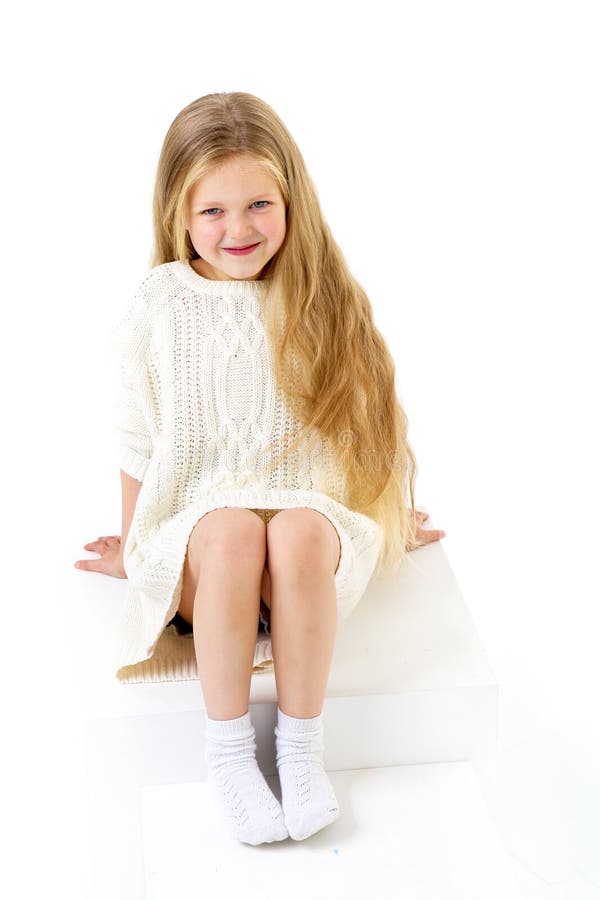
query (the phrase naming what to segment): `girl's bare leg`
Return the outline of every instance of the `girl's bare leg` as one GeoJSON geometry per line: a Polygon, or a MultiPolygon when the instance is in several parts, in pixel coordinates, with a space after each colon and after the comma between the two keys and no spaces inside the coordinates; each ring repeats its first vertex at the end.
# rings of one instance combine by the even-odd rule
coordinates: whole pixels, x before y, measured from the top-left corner
{"type": "Polygon", "coordinates": [[[268,566],[270,579],[271,635],[279,702],[276,730],[276,754],[285,823],[290,836],[297,840],[303,840],[333,822],[339,814],[337,798],[323,765],[323,734],[322,711],[335,640],[337,617],[337,601],[334,577],[339,561],[340,545],[335,529],[326,517],[315,511],[301,508],[280,511],[267,526],[268,566]]]}
{"type": "Polygon", "coordinates": [[[302,718],[316,717],[321,713],[331,665],[337,625],[337,602],[334,577],[339,562],[340,546],[336,531],[327,518],[314,510],[297,508],[280,511],[267,526],[267,545],[271,616],[270,627],[279,705],[287,715],[302,718]]]}
{"type": "Polygon", "coordinates": [[[190,613],[190,602],[193,597],[194,640],[198,667],[206,708],[206,758],[209,780],[214,786],[233,833],[241,842],[253,844],[283,840],[288,836],[281,807],[265,780],[255,758],[256,742],[248,708],[252,665],[257,634],[260,595],[259,590],[266,552],[265,524],[250,510],[229,508],[212,511],[200,519],[191,533],[186,555],[180,613],[185,619],[190,613]]]}
{"type": "Polygon", "coordinates": [[[184,568],[184,579],[179,612],[188,622],[193,614],[194,640],[198,669],[208,717],[215,719],[234,719],[248,712],[250,686],[259,617],[260,587],[266,553],[266,528],[258,516],[244,508],[225,508],[211,511],[199,520],[190,535],[184,568]]]}

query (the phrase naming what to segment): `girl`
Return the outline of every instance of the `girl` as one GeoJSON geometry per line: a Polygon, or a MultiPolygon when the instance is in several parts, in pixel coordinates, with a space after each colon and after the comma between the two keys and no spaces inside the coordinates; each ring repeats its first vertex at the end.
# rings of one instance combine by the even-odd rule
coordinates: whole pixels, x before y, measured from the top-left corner
{"type": "Polygon", "coordinates": [[[118,678],[152,655],[162,631],[172,621],[191,627],[206,710],[206,760],[210,779],[239,840],[251,844],[309,837],[338,817],[338,803],[322,762],[322,711],[338,621],[344,621],[361,598],[371,577],[383,566],[397,568],[407,551],[445,535],[420,528],[427,517],[414,510],[415,459],[407,439],[407,421],[394,390],[394,362],[373,320],[370,302],[350,271],[326,223],[300,151],[281,120],[268,105],[249,93],[212,93],[189,104],[175,118],[166,135],[158,165],[153,208],[155,245],[153,265],[114,331],[120,363],[119,438],[123,506],[121,533],[84,545],[101,559],[75,562],[78,567],[129,579],[118,678]],[[280,806],[257,766],[249,697],[258,620],[270,631],[278,701],[275,751],[283,801],[280,806]]]}

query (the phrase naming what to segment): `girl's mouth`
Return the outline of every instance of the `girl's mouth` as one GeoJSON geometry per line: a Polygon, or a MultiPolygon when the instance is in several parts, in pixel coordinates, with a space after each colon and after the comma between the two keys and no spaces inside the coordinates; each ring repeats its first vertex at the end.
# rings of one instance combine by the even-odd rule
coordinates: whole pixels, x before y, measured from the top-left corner
{"type": "Polygon", "coordinates": [[[248,254],[254,250],[258,246],[260,242],[241,248],[223,248],[229,253],[235,255],[244,255],[248,254]]]}

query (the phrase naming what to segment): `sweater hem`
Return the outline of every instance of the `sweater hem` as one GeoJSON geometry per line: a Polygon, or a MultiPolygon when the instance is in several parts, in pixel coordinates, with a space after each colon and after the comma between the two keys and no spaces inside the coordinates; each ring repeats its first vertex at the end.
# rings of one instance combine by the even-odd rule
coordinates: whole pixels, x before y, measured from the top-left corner
{"type": "MultiPolygon", "coordinates": [[[[119,655],[117,677],[121,681],[132,681],[130,667],[142,666],[147,670],[158,664],[149,662],[179,605],[184,560],[190,533],[198,520],[214,509],[232,507],[279,509],[305,507],[313,509],[327,517],[337,532],[341,547],[341,556],[335,578],[335,584],[338,601],[338,621],[342,622],[350,613],[367,586],[354,579],[356,560],[366,552],[368,558],[364,571],[370,571],[376,559],[370,556],[379,552],[379,541],[369,541],[365,546],[361,537],[343,524],[348,512],[345,507],[320,492],[307,490],[281,490],[258,487],[222,491],[212,496],[208,495],[188,506],[153,535],[151,542],[144,545],[146,552],[140,560],[139,548],[128,555],[125,565],[129,578],[128,604],[123,625],[124,642],[119,655]]],[[[359,523],[362,517],[371,526],[368,530],[372,535],[379,526],[373,521],[354,513],[352,517],[360,516],[356,531],[364,534],[364,524],[359,523]]],[[[254,666],[265,661],[255,656],[254,666]]],[[[164,675],[157,680],[174,680],[164,675]]]]}
{"type": "Polygon", "coordinates": [[[142,482],[151,461],[151,459],[144,456],[129,448],[121,449],[119,460],[119,465],[122,470],[135,479],[142,482]]]}

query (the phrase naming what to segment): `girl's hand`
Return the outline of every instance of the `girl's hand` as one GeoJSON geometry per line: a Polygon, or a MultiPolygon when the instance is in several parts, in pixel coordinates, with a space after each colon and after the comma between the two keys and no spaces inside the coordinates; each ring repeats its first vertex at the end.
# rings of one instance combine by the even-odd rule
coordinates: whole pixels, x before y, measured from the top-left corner
{"type": "Polygon", "coordinates": [[[446,534],[443,530],[425,529],[421,527],[424,521],[429,518],[429,514],[421,511],[415,510],[415,514],[417,523],[416,532],[416,544],[410,544],[406,547],[409,552],[420,547],[445,537],[446,534]]]}
{"type": "Polygon", "coordinates": [[[84,559],[76,561],[74,565],[76,568],[98,572],[119,578],[128,578],[123,566],[121,540],[120,536],[110,536],[100,537],[96,540],[84,545],[84,549],[100,554],[100,559],[84,559]]]}

